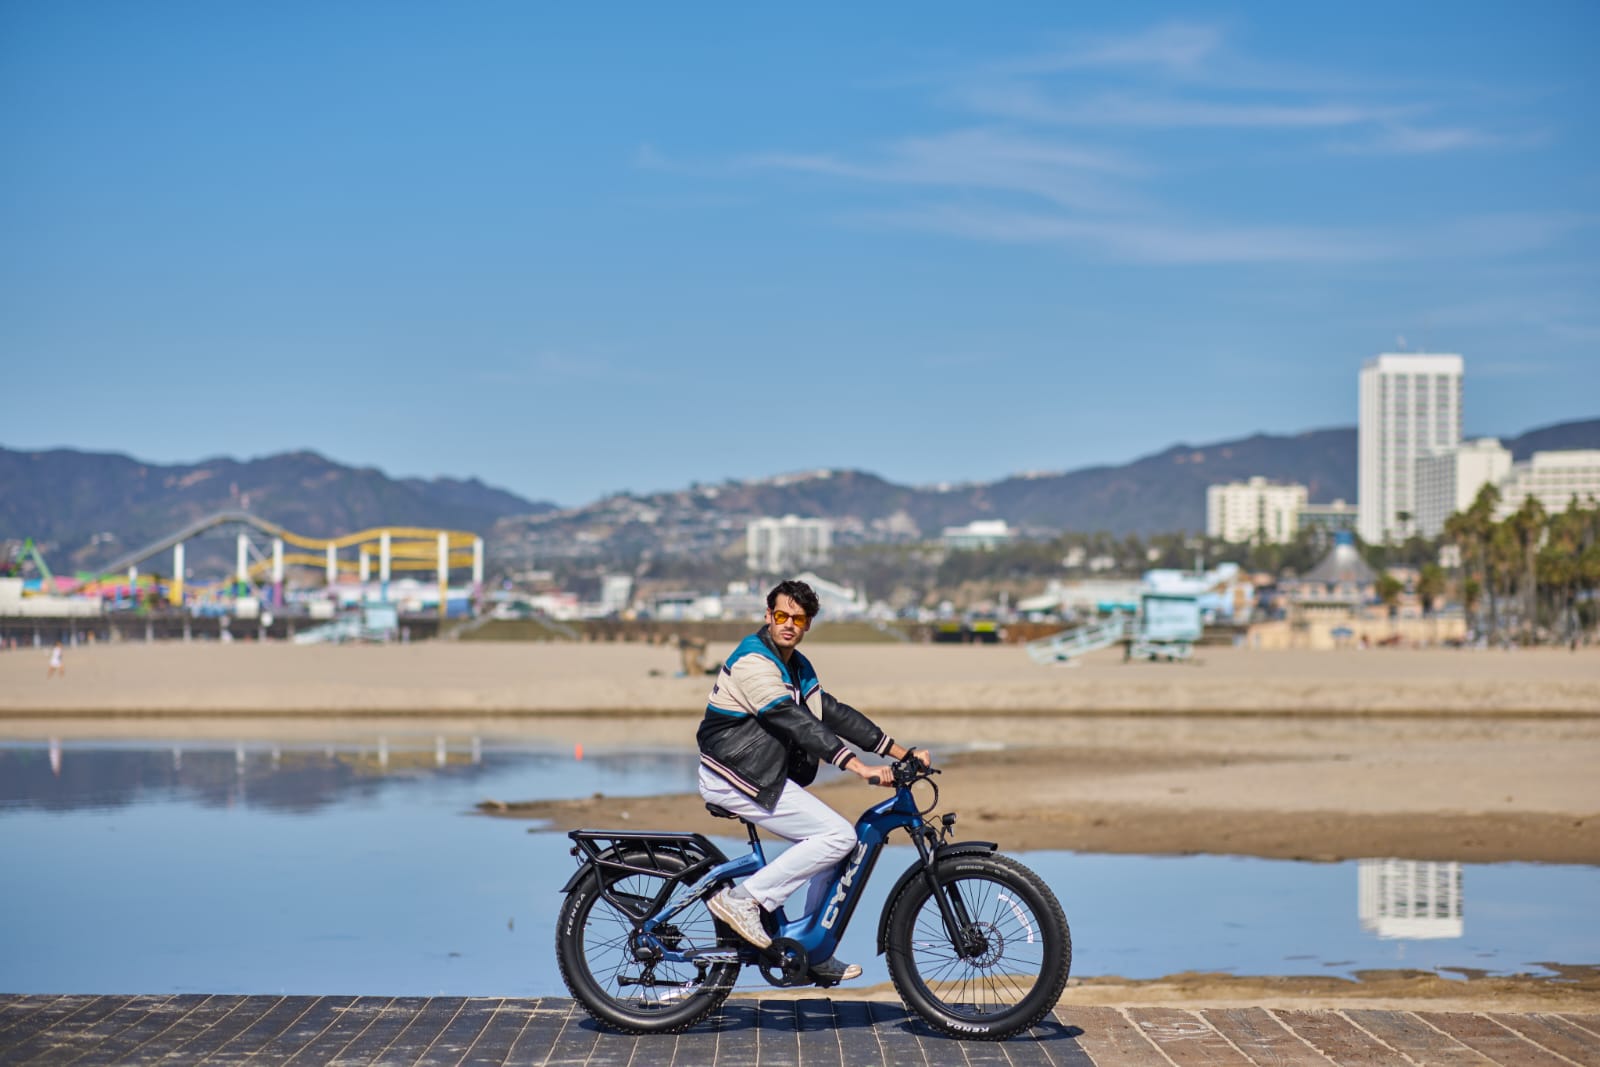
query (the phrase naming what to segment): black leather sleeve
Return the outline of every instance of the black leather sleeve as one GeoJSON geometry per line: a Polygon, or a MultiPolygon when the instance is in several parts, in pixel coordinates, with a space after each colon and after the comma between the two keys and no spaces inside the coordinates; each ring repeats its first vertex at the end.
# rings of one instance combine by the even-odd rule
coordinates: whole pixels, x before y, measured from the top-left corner
{"type": "Polygon", "coordinates": [[[771,732],[799,746],[812,758],[842,766],[845,759],[851,755],[849,748],[829,727],[789,699],[759,714],[760,721],[771,732]]]}
{"type": "Polygon", "coordinates": [[[822,694],[822,722],[832,731],[847,741],[864,750],[882,755],[887,753],[890,739],[886,737],[884,731],[865,715],[849,705],[837,700],[824,690],[822,694]]]}

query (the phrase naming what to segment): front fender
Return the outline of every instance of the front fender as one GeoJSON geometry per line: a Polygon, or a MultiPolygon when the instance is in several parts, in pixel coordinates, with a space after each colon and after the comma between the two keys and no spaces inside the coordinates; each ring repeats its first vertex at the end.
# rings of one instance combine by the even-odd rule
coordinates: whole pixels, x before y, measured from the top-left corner
{"type": "MultiPolygon", "coordinates": [[[[921,875],[923,868],[920,860],[911,865],[899,878],[888,895],[880,920],[877,938],[877,952],[880,956],[886,952],[889,919],[895,904],[911,880],[921,875]]],[[[970,854],[993,854],[998,846],[996,842],[971,841],[941,844],[935,849],[934,864],[946,858],[970,854]]]]}

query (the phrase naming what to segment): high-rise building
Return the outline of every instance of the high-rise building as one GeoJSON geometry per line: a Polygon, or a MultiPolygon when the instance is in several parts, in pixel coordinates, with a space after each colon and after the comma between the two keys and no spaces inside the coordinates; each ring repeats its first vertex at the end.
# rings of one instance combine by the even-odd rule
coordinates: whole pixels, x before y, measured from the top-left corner
{"type": "Polygon", "coordinates": [[[747,525],[747,565],[750,570],[768,574],[790,574],[805,567],[830,562],[833,523],[825,519],[807,519],[789,515],[782,518],[766,517],[753,520],[747,525]]]}
{"type": "Polygon", "coordinates": [[[1248,481],[1210,485],[1207,490],[1207,536],[1233,543],[1285,543],[1293,540],[1297,532],[1300,512],[1308,503],[1308,491],[1304,485],[1270,483],[1265,477],[1250,477],[1248,481]]]}
{"type": "Polygon", "coordinates": [[[1404,538],[1415,532],[1416,503],[1415,482],[1417,459],[1456,447],[1461,439],[1463,361],[1461,355],[1387,353],[1365,363],[1359,377],[1358,480],[1359,534],[1369,544],[1404,538]]]}
{"type": "Polygon", "coordinates": [[[1442,533],[1447,519],[1453,514],[1468,509],[1484,485],[1497,485],[1511,472],[1512,454],[1493,438],[1483,438],[1461,444],[1455,448],[1420,457],[1416,460],[1415,499],[1415,531],[1421,536],[1431,538],[1442,533]]]}

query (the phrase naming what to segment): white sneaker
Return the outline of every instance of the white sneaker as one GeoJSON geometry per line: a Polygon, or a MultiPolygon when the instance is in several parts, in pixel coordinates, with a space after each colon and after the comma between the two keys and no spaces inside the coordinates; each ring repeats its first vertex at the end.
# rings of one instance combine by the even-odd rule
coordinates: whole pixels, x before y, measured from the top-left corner
{"type": "Polygon", "coordinates": [[[762,909],[752,897],[732,897],[730,888],[722,891],[707,900],[707,905],[713,914],[731,926],[739,936],[754,946],[764,949],[771,945],[771,938],[762,924],[762,909]]]}
{"type": "Polygon", "coordinates": [[[843,963],[835,958],[831,958],[811,966],[811,976],[819,986],[828,987],[860,977],[863,972],[859,965],[851,963],[843,963]]]}

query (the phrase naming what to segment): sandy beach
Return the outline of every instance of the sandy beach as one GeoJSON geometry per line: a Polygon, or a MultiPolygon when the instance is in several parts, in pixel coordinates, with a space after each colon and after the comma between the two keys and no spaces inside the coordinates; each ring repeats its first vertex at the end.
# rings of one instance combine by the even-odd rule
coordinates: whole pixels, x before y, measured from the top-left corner
{"type": "MultiPolygon", "coordinates": [[[[874,716],[898,739],[932,747],[943,765],[940,809],[959,811],[961,836],[999,841],[1009,850],[1049,848],[1122,853],[1219,853],[1316,860],[1375,856],[1479,862],[1600,863],[1600,650],[1271,652],[1209,648],[1192,664],[1125,664],[1110,650],[1069,669],[1034,665],[1020,648],[818,644],[809,648],[825,687],[874,716]]],[[[0,652],[0,739],[205,738],[306,740],[416,735],[476,736],[602,747],[691,747],[710,680],[679,676],[676,649],[649,645],[431,643],[391,647],[175,644],[83,646],[67,651],[67,677],[47,679],[45,649],[0,652]]],[[[1575,997],[1592,1011],[1600,998],[1593,969],[1579,968],[1561,983],[1388,974],[1333,987],[1215,976],[1173,976],[1156,983],[1074,982],[1068,1000],[1079,1003],[1395,1001],[1479,996],[1501,1006],[1575,997]]],[[[717,831],[696,795],[625,800],[603,797],[557,802],[487,797],[490,812],[569,826],[641,821],[717,831]]],[[[824,787],[831,804],[851,813],[874,799],[871,788],[852,779],[824,787]]]]}

